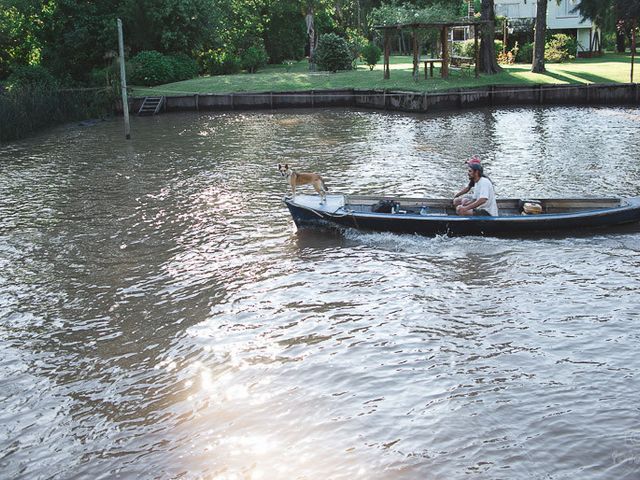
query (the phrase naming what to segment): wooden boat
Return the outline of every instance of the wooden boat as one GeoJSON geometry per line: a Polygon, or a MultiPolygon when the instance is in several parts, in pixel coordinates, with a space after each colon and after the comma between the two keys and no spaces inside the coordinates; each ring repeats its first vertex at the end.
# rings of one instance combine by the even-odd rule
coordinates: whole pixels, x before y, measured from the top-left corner
{"type": "Polygon", "coordinates": [[[537,232],[575,232],[614,227],[640,221],[640,197],[626,198],[537,199],[541,207],[541,214],[523,214],[524,201],[519,199],[498,199],[499,216],[457,216],[450,199],[383,197],[356,195],[327,195],[326,202],[321,203],[320,196],[297,194],[295,198],[285,197],[284,201],[298,227],[314,227],[353,228],[358,230],[414,234],[430,236],[439,235],[479,235],[492,236],[533,234],[537,232]],[[392,205],[392,211],[382,212],[377,210],[382,206],[392,205]]]}

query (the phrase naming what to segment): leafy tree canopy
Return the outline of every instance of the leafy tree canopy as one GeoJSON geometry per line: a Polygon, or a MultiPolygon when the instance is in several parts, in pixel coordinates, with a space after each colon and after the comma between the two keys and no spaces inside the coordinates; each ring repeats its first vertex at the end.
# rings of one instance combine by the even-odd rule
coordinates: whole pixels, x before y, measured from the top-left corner
{"type": "Polygon", "coordinates": [[[434,2],[400,3],[396,1],[390,2],[372,10],[371,17],[375,25],[381,26],[408,23],[427,23],[431,21],[443,21],[454,20],[459,17],[460,6],[460,2],[434,2]]]}

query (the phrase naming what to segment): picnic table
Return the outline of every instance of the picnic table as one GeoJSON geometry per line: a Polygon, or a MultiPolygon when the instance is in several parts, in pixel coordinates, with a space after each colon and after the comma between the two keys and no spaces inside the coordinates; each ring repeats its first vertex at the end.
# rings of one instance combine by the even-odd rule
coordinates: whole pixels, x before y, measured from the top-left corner
{"type": "Polygon", "coordinates": [[[421,60],[424,62],[425,79],[429,78],[428,77],[428,73],[432,78],[433,76],[434,63],[438,63],[443,64],[441,63],[445,60],[441,58],[426,58],[421,60]]]}

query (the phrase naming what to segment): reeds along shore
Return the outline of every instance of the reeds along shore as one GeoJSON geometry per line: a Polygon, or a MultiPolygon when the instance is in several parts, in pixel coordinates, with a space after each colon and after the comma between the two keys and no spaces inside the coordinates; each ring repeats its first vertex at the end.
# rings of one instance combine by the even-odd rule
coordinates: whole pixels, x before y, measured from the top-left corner
{"type": "Polygon", "coordinates": [[[41,129],[66,122],[101,117],[113,112],[114,106],[115,92],[107,89],[78,89],[66,90],[32,87],[0,92],[0,142],[6,142],[26,137],[41,129]]]}

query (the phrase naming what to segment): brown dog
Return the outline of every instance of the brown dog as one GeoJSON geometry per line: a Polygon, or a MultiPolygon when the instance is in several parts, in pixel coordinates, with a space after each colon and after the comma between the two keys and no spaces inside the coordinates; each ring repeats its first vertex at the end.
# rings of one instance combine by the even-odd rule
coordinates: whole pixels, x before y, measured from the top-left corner
{"type": "Polygon", "coordinates": [[[286,164],[282,165],[278,163],[278,169],[282,176],[287,178],[287,180],[292,190],[293,197],[295,200],[296,187],[302,185],[311,184],[315,190],[321,197],[321,203],[326,202],[326,193],[328,190],[321,176],[315,173],[299,173],[292,169],[286,164]]]}

